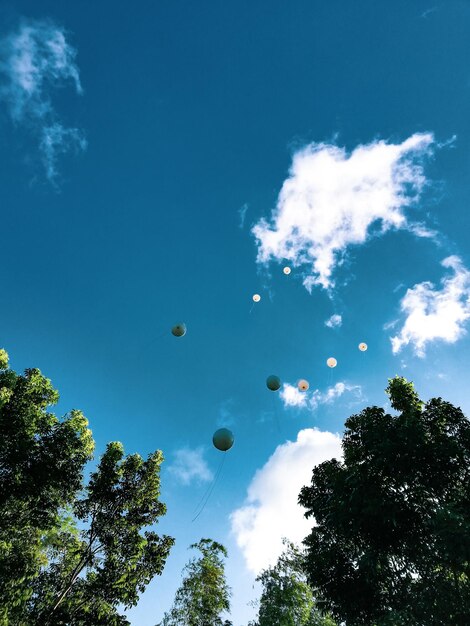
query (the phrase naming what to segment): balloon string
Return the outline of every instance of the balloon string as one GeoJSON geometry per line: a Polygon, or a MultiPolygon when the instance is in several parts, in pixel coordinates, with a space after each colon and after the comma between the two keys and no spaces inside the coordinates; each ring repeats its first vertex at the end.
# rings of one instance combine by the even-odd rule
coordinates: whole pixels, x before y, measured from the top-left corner
{"type": "Polygon", "coordinates": [[[139,342],[139,344],[135,349],[135,355],[139,354],[140,355],[145,348],[157,342],[162,338],[169,332],[168,330],[164,330],[164,331],[157,336],[156,336],[149,340],[146,338],[143,342],[139,342]]]}
{"type": "MultiPolygon", "coordinates": [[[[213,481],[211,481],[204,492],[198,503],[194,508],[193,510],[193,514],[196,513],[210,490],[213,483],[213,481]]],[[[216,478],[220,468],[220,465],[223,459],[221,459],[221,460],[214,479],[216,478]]]]}
{"type": "Polygon", "coordinates": [[[197,514],[192,520],[193,523],[197,519],[204,509],[207,504],[220,475],[224,464],[225,458],[225,452],[220,463],[214,479],[211,485],[210,485],[201,499],[195,510],[200,507],[202,502],[202,507],[197,514]]]}
{"type": "Polygon", "coordinates": [[[165,330],[159,335],[148,341],[146,345],[151,345],[151,344],[156,342],[159,340],[168,333],[168,330],[165,330]]]}
{"type": "Polygon", "coordinates": [[[329,368],[329,374],[327,384],[327,391],[328,393],[328,389],[332,386],[333,378],[333,368],[329,368]]]}
{"type": "Polygon", "coordinates": [[[279,435],[281,435],[281,431],[277,408],[276,398],[274,396],[275,394],[271,392],[272,394],[272,399],[273,411],[276,424],[279,435]]]}
{"type": "MultiPolygon", "coordinates": [[[[213,482],[211,482],[206,489],[199,502],[194,509],[193,512],[194,513],[198,510],[201,504],[205,498],[207,494],[211,488],[213,482]]],[[[220,461],[219,464],[214,480],[216,480],[223,464],[225,458],[225,454],[224,452],[223,456],[220,461]]]]}

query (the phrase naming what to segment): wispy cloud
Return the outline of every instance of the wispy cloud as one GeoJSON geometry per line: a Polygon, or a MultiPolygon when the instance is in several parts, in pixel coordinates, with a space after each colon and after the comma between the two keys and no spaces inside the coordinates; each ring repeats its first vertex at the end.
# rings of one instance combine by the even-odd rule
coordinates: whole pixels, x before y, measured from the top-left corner
{"type": "Polygon", "coordinates": [[[343,147],[325,143],[312,143],[295,153],[288,177],[284,182],[270,220],[262,219],[251,229],[258,243],[257,261],[265,265],[271,260],[288,261],[295,266],[305,266],[304,286],[310,290],[317,284],[327,289],[334,286],[333,274],[337,265],[341,263],[348,248],[365,242],[374,235],[381,234],[391,229],[412,229],[415,235],[428,237],[432,234],[423,226],[412,225],[405,214],[405,209],[417,201],[426,182],[421,160],[432,152],[435,137],[430,133],[416,133],[398,145],[378,140],[366,145],[359,145],[349,155],[343,147]]]}
{"type": "Polygon", "coordinates": [[[278,447],[264,466],[256,472],[249,486],[245,503],[230,515],[231,529],[244,556],[248,569],[256,574],[262,569],[274,563],[283,550],[282,538],[286,537],[296,543],[301,542],[311,529],[313,521],[304,519],[304,510],[298,504],[297,499],[302,486],[309,484],[313,467],[324,461],[335,457],[341,458],[341,437],[330,432],[313,429],[304,429],[299,432],[295,442],[288,442],[278,447]]]}
{"type": "Polygon", "coordinates": [[[87,145],[82,132],[76,128],[66,128],[59,120],[52,102],[51,92],[69,83],[79,95],[83,92],[76,63],[76,50],[67,42],[64,30],[51,21],[37,20],[23,20],[18,30],[9,34],[0,41],[0,98],[7,104],[12,120],[17,124],[25,125],[37,139],[48,179],[53,183],[57,177],[57,155],[73,150],[83,150],[87,145]]]}
{"type": "Polygon", "coordinates": [[[434,13],[439,9],[437,8],[439,7],[435,6],[428,9],[421,13],[421,18],[426,19],[430,15],[434,13]]]}
{"type": "Polygon", "coordinates": [[[284,383],[280,393],[280,397],[285,407],[294,407],[308,408],[312,410],[316,409],[320,405],[325,404],[329,404],[347,392],[352,393],[357,401],[362,400],[362,387],[359,385],[353,385],[343,382],[337,382],[334,386],[329,387],[324,393],[317,389],[312,391],[302,392],[295,386],[289,383],[284,383]]]}
{"type": "Polygon", "coordinates": [[[178,481],[185,485],[190,485],[193,481],[200,482],[207,482],[213,479],[213,475],[207,464],[203,456],[204,452],[202,448],[191,449],[186,447],[178,450],[174,453],[174,461],[168,466],[168,471],[176,477],[178,481]]]}
{"type": "Polygon", "coordinates": [[[406,319],[398,335],[391,337],[392,351],[396,354],[406,345],[411,344],[419,357],[424,357],[427,343],[439,340],[449,343],[455,343],[466,331],[463,324],[470,318],[470,273],[464,266],[460,258],[454,255],[448,257],[442,261],[442,266],[453,271],[453,275],[444,277],[441,281],[441,289],[436,289],[431,282],[423,282],[415,285],[407,291],[400,304],[402,312],[406,314],[406,319]]]}
{"type": "Polygon", "coordinates": [[[234,413],[235,406],[236,404],[233,398],[229,398],[221,402],[219,409],[219,415],[216,423],[218,428],[227,427],[231,427],[235,425],[236,419],[234,413]]]}
{"type": "Polygon", "coordinates": [[[330,328],[334,328],[339,327],[342,325],[342,316],[338,314],[333,314],[332,316],[325,321],[325,325],[330,328]]]}
{"type": "Polygon", "coordinates": [[[439,232],[433,229],[428,228],[425,224],[419,222],[415,222],[408,225],[408,230],[412,233],[416,235],[417,237],[433,239],[437,244],[439,241],[440,236],[439,232]]]}
{"type": "Polygon", "coordinates": [[[248,210],[249,206],[245,203],[238,211],[239,217],[240,218],[239,227],[242,228],[244,227],[246,214],[248,210]]]}
{"type": "Polygon", "coordinates": [[[64,128],[61,124],[57,122],[51,126],[44,127],[42,130],[42,136],[40,144],[40,149],[42,153],[46,174],[50,181],[54,181],[58,175],[57,166],[57,159],[59,154],[65,153],[71,150],[85,150],[87,143],[82,134],[77,128],[64,128]]]}

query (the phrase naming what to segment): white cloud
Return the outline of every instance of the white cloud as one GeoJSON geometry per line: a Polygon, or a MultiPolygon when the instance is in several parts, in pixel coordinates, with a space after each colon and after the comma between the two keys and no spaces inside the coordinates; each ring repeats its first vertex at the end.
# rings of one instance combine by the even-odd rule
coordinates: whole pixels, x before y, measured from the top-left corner
{"type": "Polygon", "coordinates": [[[325,460],[341,457],[341,438],[333,433],[316,429],[304,429],[299,432],[295,442],[287,442],[277,447],[274,453],[263,467],[257,471],[249,486],[245,504],[231,513],[231,527],[238,545],[243,553],[248,569],[257,574],[262,569],[274,563],[283,550],[282,538],[286,537],[296,543],[301,542],[309,532],[313,522],[304,518],[304,510],[297,502],[301,487],[310,484],[312,468],[325,460]]]}
{"type": "Polygon", "coordinates": [[[87,147],[80,130],[73,128],[66,128],[59,122],[51,99],[50,90],[71,83],[77,93],[82,94],[78,68],[75,61],[76,53],[75,49],[67,43],[64,31],[52,22],[36,20],[24,20],[17,31],[13,32],[0,41],[0,74],[2,81],[0,88],[0,98],[7,103],[12,118],[15,123],[26,125],[30,131],[38,137],[39,145],[48,178],[53,182],[57,175],[56,163],[58,154],[66,152],[72,149],[81,150],[87,147]]]}
{"type": "Polygon", "coordinates": [[[393,353],[397,353],[405,346],[411,343],[416,354],[422,358],[425,354],[425,348],[429,342],[440,340],[449,343],[455,343],[466,331],[463,325],[470,316],[470,273],[464,266],[460,258],[456,256],[449,256],[441,262],[443,266],[452,270],[454,275],[445,277],[441,281],[441,289],[436,289],[433,284],[427,281],[415,285],[407,291],[400,304],[402,310],[407,316],[399,334],[391,338],[392,348],[393,353]]]}
{"type": "Polygon", "coordinates": [[[329,404],[347,392],[353,393],[357,399],[362,399],[362,389],[360,385],[352,385],[342,382],[337,382],[334,386],[327,389],[326,392],[322,392],[317,389],[304,392],[300,391],[297,387],[289,383],[284,383],[280,393],[280,397],[285,407],[304,407],[313,410],[322,404],[329,404]]]}
{"type": "Polygon", "coordinates": [[[362,387],[359,385],[352,385],[342,382],[337,382],[334,386],[329,388],[323,393],[317,390],[314,391],[311,396],[310,403],[312,410],[321,404],[329,404],[347,392],[354,395],[356,401],[362,400],[362,387]]]}
{"type": "Polygon", "coordinates": [[[359,386],[353,386],[347,385],[342,382],[338,382],[332,387],[328,388],[326,394],[319,394],[319,402],[325,403],[329,403],[333,401],[337,398],[344,394],[345,391],[349,391],[356,390],[360,388],[359,386]]]}
{"type": "Polygon", "coordinates": [[[342,316],[338,314],[333,314],[330,318],[325,321],[325,325],[330,328],[334,328],[339,327],[342,325],[342,316]]]}
{"type": "Polygon", "coordinates": [[[433,239],[437,242],[439,235],[438,231],[429,228],[424,224],[417,222],[408,225],[408,230],[414,234],[419,237],[433,239]]]}
{"type": "Polygon", "coordinates": [[[203,448],[194,449],[186,448],[181,448],[174,453],[175,459],[172,464],[168,467],[168,471],[174,475],[183,485],[188,485],[194,481],[205,482],[212,480],[213,475],[203,457],[203,448]]]}
{"type": "Polygon", "coordinates": [[[303,407],[307,405],[307,393],[299,390],[297,387],[288,383],[284,383],[282,388],[280,392],[280,396],[285,406],[292,406],[303,407]]]}
{"type": "Polygon", "coordinates": [[[398,145],[376,140],[368,145],[359,145],[349,155],[344,148],[324,143],[312,143],[295,153],[288,177],[284,182],[270,220],[262,219],[251,229],[258,243],[257,262],[266,264],[272,259],[289,262],[295,266],[306,265],[304,284],[310,291],[315,284],[329,289],[334,286],[333,273],[349,246],[362,244],[373,235],[371,228],[380,225],[380,231],[374,228],[375,235],[393,229],[412,229],[417,236],[430,236],[430,231],[407,221],[404,210],[417,200],[426,181],[420,159],[431,152],[435,140],[431,133],[416,133],[398,145]]]}

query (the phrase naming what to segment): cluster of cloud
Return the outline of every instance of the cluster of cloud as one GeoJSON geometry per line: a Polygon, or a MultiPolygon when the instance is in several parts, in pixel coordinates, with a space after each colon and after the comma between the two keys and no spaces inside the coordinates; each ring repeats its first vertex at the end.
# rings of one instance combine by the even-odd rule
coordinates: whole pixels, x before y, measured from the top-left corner
{"type": "Polygon", "coordinates": [[[423,157],[433,152],[434,136],[430,133],[416,133],[401,143],[395,144],[379,141],[357,146],[349,155],[344,148],[325,143],[311,143],[294,154],[289,176],[284,182],[270,220],[262,219],[252,228],[258,247],[257,262],[266,264],[271,260],[288,261],[294,266],[308,266],[303,283],[309,291],[317,284],[328,290],[334,286],[333,272],[350,246],[364,244],[369,238],[393,229],[414,229],[416,236],[429,236],[430,232],[409,222],[404,210],[417,201],[426,181],[421,162],[423,157]]]}
{"type": "Polygon", "coordinates": [[[342,324],[342,316],[338,314],[333,314],[332,316],[325,321],[325,325],[330,328],[336,328],[341,326],[342,324]]]}
{"type": "MultiPolygon", "coordinates": [[[[273,260],[304,268],[304,285],[310,292],[315,285],[331,291],[335,285],[334,274],[351,246],[364,244],[370,239],[391,230],[406,230],[421,238],[438,239],[439,233],[418,222],[410,220],[407,209],[418,201],[426,182],[422,163],[423,158],[431,154],[437,144],[432,133],[416,133],[397,145],[382,140],[360,145],[348,154],[344,148],[328,143],[311,143],[294,154],[288,178],[284,182],[269,220],[262,218],[252,229],[258,248],[257,263],[266,264],[273,260]]],[[[451,255],[441,263],[454,274],[444,278],[440,290],[427,281],[408,289],[399,306],[404,317],[383,328],[397,327],[396,336],[390,337],[394,355],[410,344],[418,357],[424,357],[426,345],[438,339],[452,344],[465,334],[465,324],[470,316],[469,305],[469,273],[460,258],[451,255]]],[[[295,387],[285,386],[283,396],[285,406],[306,406],[309,402],[295,387]]],[[[340,327],[343,319],[336,313],[324,322],[328,328],[340,327]]]]}
{"type": "Polygon", "coordinates": [[[168,470],[181,483],[186,486],[195,481],[200,483],[209,481],[213,479],[213,475],[207,464],[203,456],[204,452],[202,448],[191,449],[186,447],[176,450],[173,462],[169,465],[168,470]]]}
{"type": "Polygon", "coordinates": [[[76,51],[66,40],[64,30],[50,21],[32,20],[23,20],[18,29],[0,40],[0,99],[7,104],[12,120],[17,124],[25,125],[36,138],[48,179],[53,183],[57,177],[57,159],[59,154],[74,150],[85,150],[86,142],[82,132],[78,128],[66,128],[59,120],[51,99],[50,91],[70,83],[78,94],[82,93],[78,68],[75,61],[76,51]]]}
{"type": "Polygon", "coordinates": [[[308,534],[312,526],[312,521],[304,518],[304,511],[297,501],[301,487],[310,483],[312,468],[325,460],[342,457],[340,435],[316,429],[304,429],[299,432],[295,442],[289,441],[277,447],[274,453],[263,467],[257,471],[249,486],[245,503],[230,515],[231,529],[242,552],[248,569],[257,575],[263,569],[274,564],[283,549],[282,541],[284,537],[299,544],[308,534]]]}
{"type": "Polygon", "coordinates": [[[308,408],[312,410],[316,409],[319,405],[332,403],[336,399],[341,396],[346,392],[352,393],[359,401],[362,397],[362,388],[358,385],[352,385],[342,382],[338,382],[332,387],[328,388],[326,392],[322,392],[317,389],[316,390],[304,392],[299,390],[298,387],[288,383],[284,383],[280,393],[280,397],[285,407],[291,407],[308,408]]]}
{"type": "Polygon", "coordinates": [[[441,262],[445,268],[452,270],[453,275],[444,277],[441,281],[441,288],[437,289],[432,283],[426,281],[415,285],[407,291],[400,304],[401,310],[406,316],[403,326],[398,334],[391,339],[393,353],[397,353],[405,346],[411,343],[417,356],[424,357],[426,345],[430,342],[437,340],[441,340],[448,343],[454,343],[467,332],[463,325],[470,317],[470,273],[464,266],[460,258],[454,255],[448,257],[441,262]]]}

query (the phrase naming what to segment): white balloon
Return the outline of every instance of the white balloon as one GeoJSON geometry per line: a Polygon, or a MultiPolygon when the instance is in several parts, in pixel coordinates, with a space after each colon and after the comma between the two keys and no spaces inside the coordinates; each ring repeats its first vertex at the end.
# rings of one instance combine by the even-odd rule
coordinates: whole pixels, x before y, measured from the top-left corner
{"type": "Polygon", "coordinates": [[[287,266],[283,268],[283,272],[285,275],[289,275],[291,272],[291,268],[287,266]]]}
{"type": "Polygon", "coordinates": [[[363,343],[360,343],[358,347],[360,351],[366,351],[368,348],[367,344],[362,342],[363,343]]]}
{"type": "Polygon", "coordinates": [[[328,367],[332,368],[336,367],[337,363],[337,361],[335,358],[331,357],[327,359],[327,363],[328,367]]]}
{"type": "Polygon", "coordinates": [[[254,302],[259,302],[261,300],[261,296],[258,294],[254,294],[252,299],[253,299],[254,302]]]}

